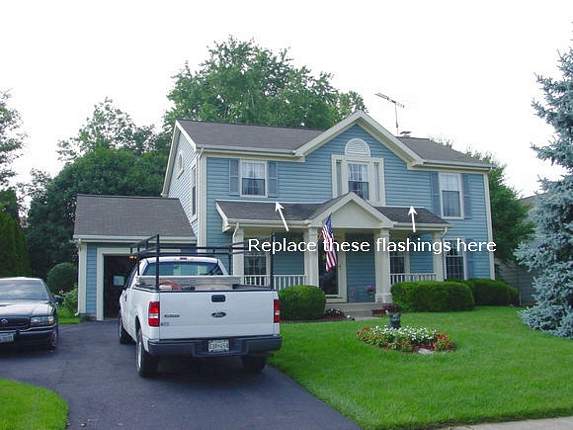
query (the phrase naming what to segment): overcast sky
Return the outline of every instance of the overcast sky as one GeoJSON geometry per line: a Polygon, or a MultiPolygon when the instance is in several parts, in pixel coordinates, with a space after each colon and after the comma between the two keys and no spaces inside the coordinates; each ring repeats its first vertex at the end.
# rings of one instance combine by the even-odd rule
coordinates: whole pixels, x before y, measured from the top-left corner
{"type": "Polygon", "coordinates": [[[290,54],[298,65],[307,65],[314,71],[333,72],[335,87],[356,91],[364,97],[370,115],[394,132],[394,109],[373,94],[383,92],[407,105],[399,111],[400,129],[412,131],[412,135],[452,139],[457,150],[469,148],[491,152],[508,167],[509,182],[526,196],[538,189],[537,176],[556,176],[554,168],[537,160],[530,144],[546,144],[552,130],[534,115],[530,100],[540,96],[534,73],[557,75],[558,50],[564,51],[572,42],[573,1],[518,2],[456,1],[321,2],[311,1],[187,2],[101,1],[14,1],[0,3],[0,89],[11,89],[13,106],[20,110],[27,138],[24,156],[15,163],[20,180],[27,180],[30,168],[44,169],[55,175],[61,167],[56,154],[57,141],[75,134],[96,103],[109,96],[139,124],[159,123],[168,105],[166,95],[172,84],[171,77],[188,61],[193,69],[207,57],[207,46],[230,35],[243,39],[254,38],[260,45],[276,50],[290,46],[290,54]]]}

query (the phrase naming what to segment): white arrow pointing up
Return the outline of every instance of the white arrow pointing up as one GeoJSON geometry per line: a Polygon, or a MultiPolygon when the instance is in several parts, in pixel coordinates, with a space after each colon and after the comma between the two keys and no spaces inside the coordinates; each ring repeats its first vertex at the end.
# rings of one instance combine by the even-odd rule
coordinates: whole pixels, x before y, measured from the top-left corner
{"type": "Polygon", "coordinates": [[[280,216],[283,223],[284,227],[287,232],[289,231],[289,228],[286,221],[282,211],[284,208],[279,202],[275,202],[275,212],[278,212],[280,216]]]}
{"type": "Polygon", "coordinates": [[[408,212],[408,215],[411,216],[412,222],[412,229],[414,233],[416,232],[415,219],[415,215],[417,215],[417,213],[414,207],[412,206],[410,206],[410,208],[408,212]]]}

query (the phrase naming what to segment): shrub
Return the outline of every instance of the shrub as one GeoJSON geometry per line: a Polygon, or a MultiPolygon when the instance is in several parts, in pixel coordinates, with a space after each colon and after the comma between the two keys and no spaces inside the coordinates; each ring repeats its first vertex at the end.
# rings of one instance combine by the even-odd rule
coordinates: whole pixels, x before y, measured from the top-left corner
{"type": "Polygon", "coordinates": [[[485,279],[471,279],[464,282],[471,288],[476,305],[483,305],[506,306],[511,304],[518,305],[518,290],[499,280],[485,279]]]}
{"type": "Polygon", "coordinates": [[[77,287],[64,294],[63,299],[62,308],[70,312],[72,315],[76,313],[78,309],[77,307],[78,305],[78,291],[77,287]]]}
{"type": "Polygon", "coordinates": [[[285,320],[309,320],[320,319],[324,314],[326,299],[324,292],[321,289],[314,286],[302,285],[297,285],[279,291],[280,304],[281,308],[281,318],[285,320]]]}
{"type": "Polygon", "coordinates": [[[47,283],[50,290],[53,294],[65,293],[71,291],[74,287],[77,280],[77,270],[75,264],[69,263],[60,263],[56,265],[48,272],[47,279],[47,283]]]}
{"type": "Polygon", "coordinates": [[[393,285],[391,289],[393,300],[403,311],[428,311],[432,312],[455,311],[468,310],[474,308],[474,299],[470,287],[462,282],[446,281],[419,281],[417,282],[404,282],[393,285]]]}
{"type": "Polygon", "coordinates": [[[366,343],[386,349],[407,352],[413,352],[422,348],[430,350],[443,351],[447,351],[455,349],[455,343],[444,333],[424,328],[409,327],[405,326],[398,329],[387,327],[376,326],[374,327],[365,327],[357,332],[357,337],[361,340],[366,343]]]}

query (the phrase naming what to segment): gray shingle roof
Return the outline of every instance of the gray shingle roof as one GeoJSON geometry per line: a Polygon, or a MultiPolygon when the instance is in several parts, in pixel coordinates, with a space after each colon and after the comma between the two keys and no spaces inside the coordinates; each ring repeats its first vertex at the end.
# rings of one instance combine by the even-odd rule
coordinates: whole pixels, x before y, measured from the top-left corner
{"type": "MultiPolygon", "coordinates": [[[[205,122],[186,120],[178,121],[186,132],[198,146],[219,147],[225,147],[292,152],[321,134],[324,130],[296,128],[287,128],[252,125],[205,122]]],[[[441,144],[426,138],[404,137],[398,137],[399,140],[423,159],[447,162],[464,162],[477,163],[488,167],[488,164],[441,144]]]]}
{"type": "Polygon", "coordinates": [[[74,231],[74,236],[98,235],[111,237],[130,236],[138,236],[147,237],[157,234],[168,237],[194,238],[192,228],[179,200],[171,198],[147,197],[86,195],[79,194],[77,198],[74,231]]]}
{"type": "MultiPolygon", "coordinates": [[[[271,202],[222,201],[217,201],[217,203],[227,218],[232,219],[246,219],[254,221],[280,221],[279,215],[275,212],[275,203],[271,202]]],[[[283,213],[287,221],[303,221],[312,218],[325,210],[332,205],[338,200],[345,196],[341,196],[334,199],[321,203],[280,203],[284,208],[283,213]]],[[[376,207],[376,209],[393,222],[404,223],[409,223],[411,218],[408,215],[409,208],[405,207],[376,207]]],[[[416,218],[416,222],[422,224],[448,224],[446,221],[424,208],[415,208],[417,212],[416,218]]]]}

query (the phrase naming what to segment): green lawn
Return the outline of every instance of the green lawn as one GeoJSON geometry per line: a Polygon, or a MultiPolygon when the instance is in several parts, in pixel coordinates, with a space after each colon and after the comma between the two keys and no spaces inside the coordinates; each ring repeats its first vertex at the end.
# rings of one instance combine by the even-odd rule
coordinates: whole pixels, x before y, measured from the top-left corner
{"type": "Polygon", "coordinates": [[[564,415],[573,415],[573,341],[549,336],[529,329],[520,322],[516,309],[483,307],[471,312],[441,313],[415,313],[402,315],[402,324],[430,327],[446,331],[458,344],[458,351],[427,356],[381,350],[358,341],[354,333],[361,327],[387,323],[387,319],[371,321],[285,324],[281,327],[284,338],[283,348],[272,358],[272,363],[292,377],[314,394],[365,428],[390,429],[400,428],[413,429],[433,427],[451,423],[469,423],[564,415]]]}
{"type": "Polygon", "coordinates": [[[65,429],[68,408],[66,402],[59,396],[53,392],[44,388],[37,387],[8,380],[0,379],[0,430],[54,430],[65,429]]]}

